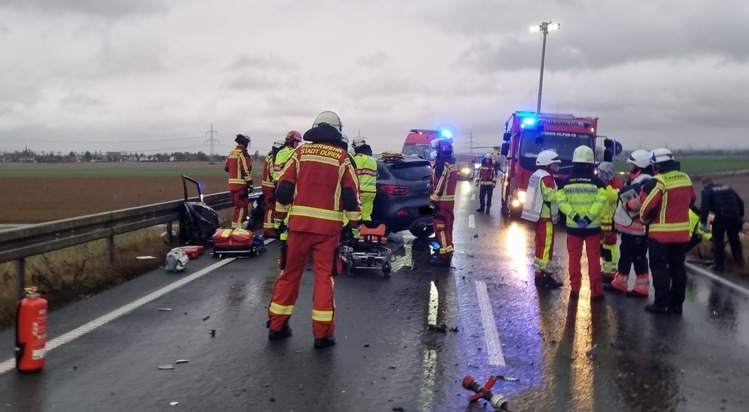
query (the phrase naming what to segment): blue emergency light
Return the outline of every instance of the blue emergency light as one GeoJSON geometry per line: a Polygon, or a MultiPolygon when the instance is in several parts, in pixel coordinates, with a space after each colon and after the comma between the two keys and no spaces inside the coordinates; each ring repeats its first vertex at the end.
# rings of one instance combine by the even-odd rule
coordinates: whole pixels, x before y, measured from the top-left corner
{"type": "Polygon", "coordinates": [[[526,117],[522,119],[522,124],[525,126],[534,126],[536,122],[536,118],[534,117],[526,117]]]}
{"type": "Polygon", "coordinates": [[[453,137],[453,133],[448,129],[444,129],[444,128],[439,130],[439,133],[441,137],[450,139],[453,137]]]}

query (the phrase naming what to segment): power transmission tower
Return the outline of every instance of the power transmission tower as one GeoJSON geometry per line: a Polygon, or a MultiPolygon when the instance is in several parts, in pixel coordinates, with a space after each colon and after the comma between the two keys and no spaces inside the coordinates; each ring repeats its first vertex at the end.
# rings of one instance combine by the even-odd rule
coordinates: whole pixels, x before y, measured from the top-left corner
{"type": "Polygon", "coordinates": [[[211,129],[205,132],[207,137],[205,142],[209,144],[210,148],[209,159],[209,163],[213,164],[215,160],[214,144],[218,144],[219,140],[213,137],[219,133],[213,129],[213,125],[211,122],[211,129]]]}
{"type": "Polygon", "coordinates": [[[472,154],[473,154],[474,142],[474,138],[472,134],[472,132],[470,132],[469,137],[469,149],[470,147],[469,153],[472,154]]]}

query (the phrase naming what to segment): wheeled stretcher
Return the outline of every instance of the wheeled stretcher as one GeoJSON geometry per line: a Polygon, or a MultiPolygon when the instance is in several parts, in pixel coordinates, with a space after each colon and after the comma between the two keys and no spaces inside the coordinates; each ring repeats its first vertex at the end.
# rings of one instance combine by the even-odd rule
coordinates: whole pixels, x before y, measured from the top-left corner
{"type": "Polygon", "coordinates": [[[392,269],[391,264],[392,251],[387,245],[386,227],[383,223],[363,222],[359,227],[359,235],[357,239],[352,236],[344,236],[341,246],[341,257],[344,273],[348,276],[353,276],[356,269],[381,269],[385,278],[389,278],[392,269]]]}

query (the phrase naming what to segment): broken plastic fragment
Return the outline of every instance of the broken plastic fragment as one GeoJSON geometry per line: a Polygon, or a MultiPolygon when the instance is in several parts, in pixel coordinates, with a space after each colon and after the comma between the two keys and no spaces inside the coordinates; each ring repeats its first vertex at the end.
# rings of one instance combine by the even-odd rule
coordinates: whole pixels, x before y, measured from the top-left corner
{"type": "Polygon", "coordinates": [[[179,404],[179,402],[173,401],[174,402],[170,402],[170,406],[175,406],[179,404]]]}
{"type": "Polygon", "coordinates": [[[175,368],[171,365],[160,365],[159,367],[158,365],[158,370],[172,370],[175,368]]]}
{"type": "Polygon", "coordinates": [[[153,256],[139,256],[135,258],[141,260],[155,259],[155,257],[153,256]]]}
{"type": "Polygon", "coordinates": [[[188,360],[184,359],[179,359],[181,360],[176,360],[175,363],[178,364],[184,364],[189,362],[188,360]]]}
{"type": "Polygon", "coordinates": [[[173,309],[169,308],[158,308],[158,311],[170,311],[173,309]]]}

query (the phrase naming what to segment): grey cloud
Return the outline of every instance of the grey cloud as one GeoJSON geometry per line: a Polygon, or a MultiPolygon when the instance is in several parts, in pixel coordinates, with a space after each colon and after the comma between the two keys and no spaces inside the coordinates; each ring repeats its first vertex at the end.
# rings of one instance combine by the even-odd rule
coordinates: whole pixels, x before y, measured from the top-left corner
{"type": "Polygon", "coordinates": [[[234,71],[241,71],[264,70],[269,69],[275,71],[294,71],[300,68],[299,64],[293,61],[272,55],[260,57],[245,53],[236,57],[227,68],[227,70],[234,71]]]}
{"type": "Polygon", "coordinates": [[[73,111],[77,112],[86,111],[90,109],[104,108],[108,105],[106,101],[101,99],[92,97],[84,93],[72,93],[64,97],[60,102],[61,107],[69,111],[73,111]]]}
{"type": "Polygon", "coordinates": [[[380,51],[361,57],[357,59],[357,64],[363,68],[372,69],[376,69],[388,66],[393,60],[388,54],[380,51]]]}
{"type": "Polygon", "coordinates": [[[62,13],[78,14],[115,20],[121,18],[136,15],[163,13],[168,9],[167,0],[138,0],[116,1],[88,0],[7,0],[0,4],[1,7],[24,10],[31,10],[35,13],[40,14],[56,16],[62,13]]]}

